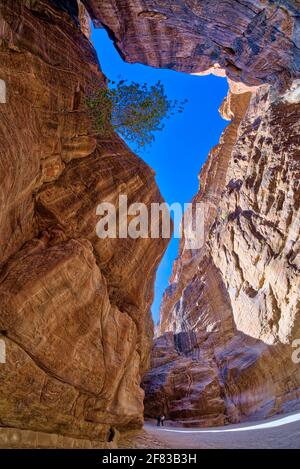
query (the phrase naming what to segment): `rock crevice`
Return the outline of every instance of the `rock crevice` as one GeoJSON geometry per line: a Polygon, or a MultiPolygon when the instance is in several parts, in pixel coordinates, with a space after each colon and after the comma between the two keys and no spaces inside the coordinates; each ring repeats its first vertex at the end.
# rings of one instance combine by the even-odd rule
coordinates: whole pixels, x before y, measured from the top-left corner
{"type": "Polygon", "coordinates": [[[151,370],[144,379],[146,415],[153,417],[163,410],[171,419],[186,425],[209,425],[231,423],[256,418],[266,418],[276,413],[297,409],[300,405],[300,366],[293,361],[293,341],[299,337],[299,265],[293,261],[299,258],[299,208],[297,204],[299,187],[299,137],[300,103],[287,103],[283,95],[265,85],[251,93],[234,95],[230,92],[229,97],[222,107],[222,113],[233,115],[235,106],[239,111],[222,136],[220,145],[212,151],[200,175],[200,188],[192,203],[200,201],[207,206],[205,224],[205,244],[195,255],[186,252],[182,241],[178,260],[174,264],[170,287],[165,292],[161,309],[158,337],[154,342],[151,370]],[[194,353],[190,354],[190,340],[179,350],[176,345],[181,334],[193,335],[194,353]]]}
{"type": "MultiPolygon", "coordinates": [[[[205,228],[203,247],[195,253],[187,250],[184,238],[162,306],[159,333],[152,352],[151,368],[144,378],[146,416],[154,416],[162,410],[172,419],[187,425],[214,425],[267,416],[299,406],[300,367],[292,361],[293,340],[299,338],[299,101],[299,5],[294,0],[274,1],[119,0],[43,1],[0,1],[0,142],[0,340],[5,341],[7,362],[0,365],[0,413],[1,437],[14,438],[6,428],[16,429],[17,437],[34,446],[42,439],[51,446],[49,434],[71,437],[70,445],[86,445],[88,440],[107,447],[113,427],[123,431],[143,424],[143,392],[140,386],[141,376],[148,368],[153,329],[150,313],[156,268],[166,247],[166,239],[99,239],[96,235],[96,206],[104,200],[116,203],[120,191],[128,196],[128,202],[163,202],[151,170],[116,134],[104,140],[94,134],[85,106],[85,93],[93,83],[106,84],[90,39],[88,14],[97,26],[105,26],[125,60],[197,74],[213,73],[228,77],[231,90],[220,111],[230,122],[200,173],[200,187],[192,202],[204,204],[205,228]]],[[[68,440],[53,437],[53,444],[67,445],[68,440]]]]}

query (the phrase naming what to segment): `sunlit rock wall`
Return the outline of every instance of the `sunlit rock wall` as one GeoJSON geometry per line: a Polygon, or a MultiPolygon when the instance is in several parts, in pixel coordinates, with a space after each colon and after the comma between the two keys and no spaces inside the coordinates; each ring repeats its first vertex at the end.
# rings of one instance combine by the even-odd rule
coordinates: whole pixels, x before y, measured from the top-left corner
{"type": "MultiPolygon", "coordinates": [[[[224,132],[219,146],[212,151],[200,177],[200,189],[193,202],[200,201],[207,206],[206,214],[214,210],[212,219],[206,215],[206,244],[196,253],[184,250],[182,241],[180,255],[174,266],[170,286],[164,294],[159,327],[152,354],[152,369],[144,378],[146,415],[152,416],[164,410],[171,420],[188,425],[213,425],[255,418],[264,418],[279,412],[292,410],[300,406],[300,369],[292,342],[299,337],[299,225],[299,104],[295,103],[295,94],[281,96],[263,87],[251,97],[245,116],[237,123],[237,115],[224,132]],[[224,190],[216,197],[218,181],[224,190]],[[227,146],[229,134],[233,139],[233,145],[227,146]],[[219,174],[227,175],[222,182],[219,174]],[[232,133],[236,124],[237,133],[232,133]]],[[[235,96],[231,95],[222,108],[224,115],[233,114],[233,103],[241,112],[251,94],[235,96]]]]}
{"type": "Polygon", "coordinates": [[[90,86],[104,83],[94,48],[88,38],[87,15],[81,4],[78,11],[77,2],[51,1],[0,1],[0,77],[1,81],[0,126],[0,340],[6,344],[6,363],[0,363],[0,407],[1,445],[11,445],[16,437],[20,445],[38,445],[42,439],[49,445],[68,446],[68,440],[46,438],[45,433],[72,437],[70,445],[81,446],[77,439],[91,440],[93,445],[106,445],[111,438],[112,426],[121,430],[141,426],[143,421],[143,392],[140,387],[141,375],[148,366],[153,327],[149,309],[152,302],[155,271],[165,248],[165,240],[138,239],[100,240],[96,235],[96,206],[104,200],[117,204],[119,193],[128,195],[128,203],[136,201],[148,204],[162,201],[152,170],[128,148],[117,135],[105,140],[95,136],[85,105],[85,96],[90,86]]]}

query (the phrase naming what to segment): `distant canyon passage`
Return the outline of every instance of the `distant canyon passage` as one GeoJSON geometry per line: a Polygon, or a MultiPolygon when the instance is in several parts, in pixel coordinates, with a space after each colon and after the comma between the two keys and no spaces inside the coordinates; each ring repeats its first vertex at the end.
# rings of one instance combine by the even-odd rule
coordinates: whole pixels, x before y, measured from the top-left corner
{"type": "Polygon", "coordinates": [[[115,445],[116,434],[143,425],[143,382],[146,417],[153,417],[163,411],[169,419],[188,425],[216,425],[267,416],[300,407],[300,365],[292,362],[293,341],[300,338],[299,252],[300,100],[300,1],[99,0],[71,1],[57,0],[0,0],[0,139],[0,338],[6,345],[6,364],[0,364],[0,446],[21,446],[102,447],[115,445]],[[101,199],[117,204],[119,194],[127,194],[129,203],[140,202],[147,204],[163,202],[152,171],[117,135],[105,140],[94,135],[83,100],[90,86],[105,83],[89,34],[89,16],[96,26],[105,27],[125,60],[192,73],[227,76],[231,89],[220,110],[230,122],[200,173],[200,187],[192,202],[205,204],[205,243],[201,250],[187,251],[184,238],[164,300],[151,356],[153,326],[150,312],[155,272],[168,243],[166,239],[99,239],[96,234],[96,208],[101,199]]]}

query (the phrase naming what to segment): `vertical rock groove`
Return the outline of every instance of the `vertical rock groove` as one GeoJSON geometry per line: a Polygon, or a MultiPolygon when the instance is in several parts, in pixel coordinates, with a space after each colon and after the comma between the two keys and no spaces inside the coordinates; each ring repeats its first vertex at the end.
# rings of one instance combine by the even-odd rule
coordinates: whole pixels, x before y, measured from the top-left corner
{"type": "Polygon", "coordinates": [[[96,235],[96,207],[104,198],[116,202],[119,192],[125,193],[130,203],[135,201],[147,204],[162,201],[152,169],[136,156],[118,136],[103,140],[93,134],[84,104],[85,94],[91,84],[105,82],[84,21],[85,10],[75,2],[53,2],[47,0],[39,2],[0,1],[0,78],[6,85],[6,101],[1,103],[0,192],[1,217],[0,234],[0,322],[1,338],[6,344],[6,363],[0,365],[0,421],[2,427],[14,427],[29,432],[21,433],[20,445],[26,445],[34,430],[36,435],[55,434],[93,442],[94,445],[107,445],[112,426],[121,430],[140,427],[143,421],[143,392],[140,387],[141,373],[147,368],[153,328],[150,311],[153,295],[154,273],[166,246],[166,240],[154,239],[100,240],[96,235]]]}

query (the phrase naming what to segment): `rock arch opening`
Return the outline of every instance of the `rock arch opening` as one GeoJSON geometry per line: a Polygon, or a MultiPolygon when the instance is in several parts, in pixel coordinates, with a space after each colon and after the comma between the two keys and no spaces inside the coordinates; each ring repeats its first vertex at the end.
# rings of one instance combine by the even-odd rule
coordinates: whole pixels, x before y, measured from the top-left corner
{"type": "MultiPolygon", "coordinates": [[[[190,255],[181,248],[173,269],[170,286],[164,294],[158,332],[152,356],[152,369],[145,377],[146,415],[154,417],[158,412],[168,413],[170,419],[188,425],[217,424],[267,416],[293,409],[299,405],[299,369],[292,359],[293,343],[299,333],[298,305],[299,299],[299,264],[290,266],[286,256],[297,256],[299,251],[299,212],[293,208],[298,195],[298,163],[299,99],[287,98],[297,95],[299,72],[298,23],[293,2],[287,2],[284,11],[270,3],[238,2],[176,2],[176,15],[170,5],[162,1],[154,7],[156,13],[150,19],[140,13],[136,4],[125,4],[132,14],[121,16],[115,22],[108,4],[101,17],[102,23],[112,31],[118,48],[129,62],[140,62],[154,66],[201,74],[209,72],[228,76],[231,88],[222,112],[233,121],[224,132],[218,148],[212,151],[200,175],[201,184],[194,200],[201,199],[208,205],[206,246],[200,253],[190,255]],[[186,334],[185,353],[176,346],[180,334],[186,334]],[[191,349],[200,348],[204,353],[196,365],[191,349]],[[189,340],[196,332],[197,340],[189,340]]],[[[146,8],[151,10],[151,1],[146,8]]]]}
{"type": "MultiPolygon", "coordinates": [[[[153,84],[158,80],[162,82],[169,98],[181,100],[189,99],[182,116],[174,116],[171,120],[166,122],[166,128],[161,132],[156,132],[155,141],[152,146],[144,151],[138,149],[137,153],[154,169],[158,186],[165,200],[170,206],[174,203],[179,203],[184,211],[184,204],[192,200],[199,186],[198,174],[205,162],[210,149],[216,145],[222,132],[227,125],[228,114],[220,116],[219,109],[228,91],[227,82],[212,76],[204,78],[201,85],[201,79],[195,76],[156,69],[140,65],[128,64],[123,61],[104,30],[93,30],[92,40],[95,45],[103,71],[111,79],[116,81],[119,76],[124,79],[153,84]]],[[[152,311],[155,324],[159,319],[159,309],[162,298],[163,292],[168,285],[172,265],[178,254],[179,246],[179,240],[172,237],[165,255],[158,270],[155,289],[155,296],[152,311]]]]}

